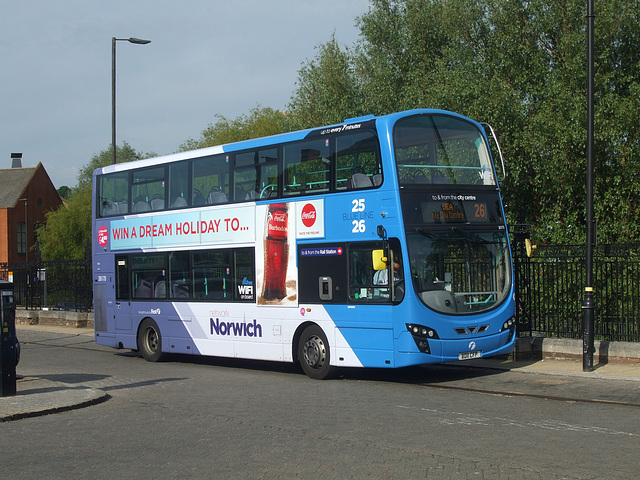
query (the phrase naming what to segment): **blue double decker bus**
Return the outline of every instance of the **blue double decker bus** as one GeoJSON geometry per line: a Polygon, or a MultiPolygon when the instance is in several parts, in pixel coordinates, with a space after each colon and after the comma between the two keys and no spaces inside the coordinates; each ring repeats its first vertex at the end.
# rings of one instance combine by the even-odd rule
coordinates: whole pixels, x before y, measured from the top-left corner
{"type": "Polygon", "coordinates": [[[472,359],[511,352],[515,340],[514,293],[510,247],[495,165],[484,126],[460,115],[442,110],[419,109],[382,116],[351,119],[340,124],[99,168],[93,176],[93,272],[96,343],[135,350],[152,362],[166,354],[176,353],[299,363],[306,374],[317,379],[327,378],[339,367],[368,367],[389,368],[472,359]]]}

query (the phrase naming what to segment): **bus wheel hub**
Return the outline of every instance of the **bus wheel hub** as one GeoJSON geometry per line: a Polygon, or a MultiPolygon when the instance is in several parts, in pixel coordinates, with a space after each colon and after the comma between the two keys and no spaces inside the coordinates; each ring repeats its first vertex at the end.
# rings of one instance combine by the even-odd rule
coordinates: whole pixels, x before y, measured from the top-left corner
{"type": "Polygon", "coordinates": [[[310,366],[317,368],[321,368],[324,364],[326,360],[326,349],[324,344],[322,340],[318,336],[314,336],[309,338],[305,344],[304,349],[304,358],[306,363],[310,366]]]}

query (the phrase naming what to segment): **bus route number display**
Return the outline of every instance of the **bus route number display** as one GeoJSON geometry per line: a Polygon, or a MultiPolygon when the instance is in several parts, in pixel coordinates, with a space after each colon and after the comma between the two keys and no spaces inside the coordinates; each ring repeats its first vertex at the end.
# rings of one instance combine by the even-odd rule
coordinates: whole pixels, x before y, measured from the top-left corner
{"type": "Polygon", "coordinates": [[[442,224],[455,223],[484,223],[489,222],[491,217],[487,203],[478,199],[475,195],[432,195],[431,201],[421,202],[422,218],[423,222],[428,223],[442,224]]]}

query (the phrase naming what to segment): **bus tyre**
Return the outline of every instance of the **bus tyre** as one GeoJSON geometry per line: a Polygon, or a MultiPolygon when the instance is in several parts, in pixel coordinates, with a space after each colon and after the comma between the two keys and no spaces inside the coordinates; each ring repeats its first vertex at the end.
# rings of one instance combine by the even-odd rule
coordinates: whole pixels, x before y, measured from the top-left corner
{"type": "Polygon", "coordinates": [[[149,318],[142,321],[138,333],[137,343],[139,351],[144,359],[151,362],[156,362],[160,360],[162,356],[162,339],[160,331],[155,321],[149,318]]]}
{"type": "Polygon", "coordinates": [[[298,344],[298,358],[301,366],[305,374],[312,378],[321,380],[328,378],[332,375],[334,369],[330,366],[330,351],[327,339],[322,329],[316,325],[312,325],[304,329],[298,344]]]}

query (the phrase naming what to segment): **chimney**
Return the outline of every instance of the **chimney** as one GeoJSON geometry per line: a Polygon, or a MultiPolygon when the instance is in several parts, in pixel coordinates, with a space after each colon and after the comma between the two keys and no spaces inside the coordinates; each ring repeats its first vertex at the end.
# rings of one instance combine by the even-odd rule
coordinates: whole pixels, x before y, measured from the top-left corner
{"type": "Polygon", "coordinates": [[[22,153],[11,153],[12,165],[11,169],[12,168],[22,168],[22,153]]]}

